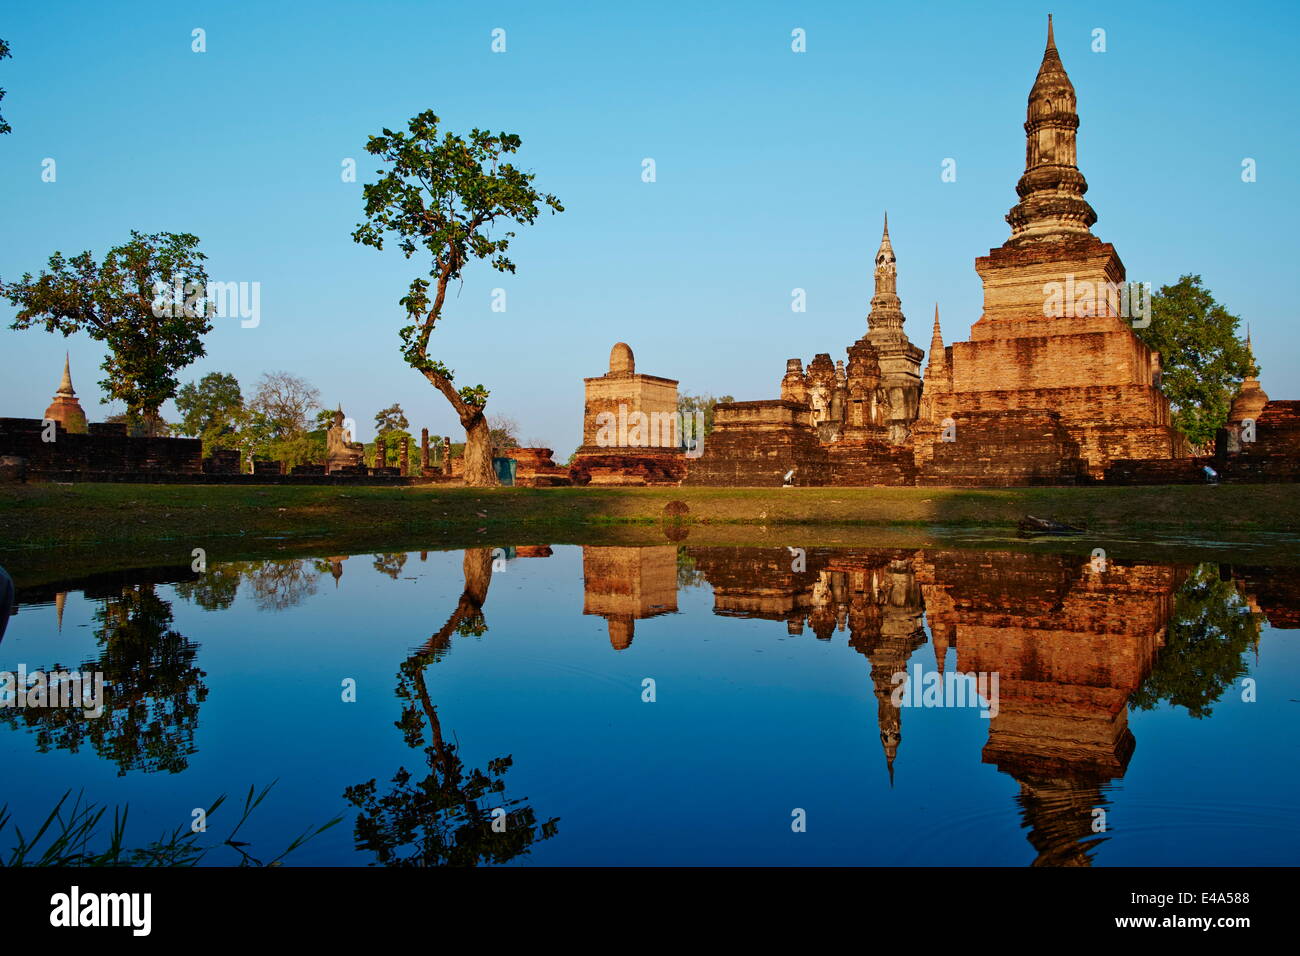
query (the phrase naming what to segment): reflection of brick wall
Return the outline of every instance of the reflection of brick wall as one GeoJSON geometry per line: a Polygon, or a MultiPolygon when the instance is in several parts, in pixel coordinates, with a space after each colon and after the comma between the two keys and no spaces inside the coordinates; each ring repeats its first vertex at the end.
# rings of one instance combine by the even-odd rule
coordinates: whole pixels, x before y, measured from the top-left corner
{"type": "Polygon", "coordinates": [[[59,473],[60,477],[99,473],[152,473],[197,474],[202,473],[202,443],[199,439],[134,437],[126,435],[124,426],[91,424],[87,434],[72,434],[56,424],[55,441],[42,441],[43,425],[40,419],[0,418],[0,455],[16,455],[28,459],[28,476],[39,479],[48,474],[59,473]]]}

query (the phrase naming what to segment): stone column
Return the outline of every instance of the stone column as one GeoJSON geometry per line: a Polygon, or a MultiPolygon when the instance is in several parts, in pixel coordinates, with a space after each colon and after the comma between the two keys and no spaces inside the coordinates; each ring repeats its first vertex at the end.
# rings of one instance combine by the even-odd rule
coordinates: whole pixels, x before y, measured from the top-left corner
{"type": "Polygon", "coordinates": [[[407,476],[409,471],[409,437],[404,436],[401,440],[399,455],[399,468],[402,476],[407,476]]]}
{"type": "Polygon", "coordinates": [[[381,468],[386,466],[386,451],[385,444],[381,436],[377,436],[375,448],[374,463],[374,468],[381,468]]]}
{"type": "Polygon", "coordinates": [[[452,474],[451,459],[451,442],[449,436],[444,436],[443,441],[443,448],[442,467],[444,475],[450,476],[452,474]]]}
{"type": "Polygon", "coordinates": [[[427,428],[422,428],[421,433],[421,476],[427,475],[430,465],[429,432],[427,428]]]}

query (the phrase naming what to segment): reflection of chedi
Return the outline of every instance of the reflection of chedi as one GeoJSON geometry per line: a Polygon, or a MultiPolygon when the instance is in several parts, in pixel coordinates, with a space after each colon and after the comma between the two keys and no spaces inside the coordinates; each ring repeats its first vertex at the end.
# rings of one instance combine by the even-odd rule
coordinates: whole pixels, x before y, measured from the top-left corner
{"type": "Polygon", "coordinates": [[[634,621],[677,612],[677,550],[674,545],[653,547],[583,547],[584,603],[583,614],[606,617],[610,642],[617,651],[631,646],[634,634],[634,621]]]}
{"type": "Polygon", "coordinates": [[[1111,779],[1123,776],[1136,743],[1128,726],[1128,699],[1150,672],[1170,619],[1179,571],[1166,566],[1109,564],[1097,569],[1086,559],[1040,555],[923,551],[918,567],[931,629],[957,648],[957,671],[999,673],[999,711],[990,721],[982,758],[1021,783],[1019,800],[1031,842],[1039,855],[1034,865],[1089,865],[1093,848],[1103,837],[1093,831],[1094,809],[1104,806],[1103,789],[1111,779]]]}
{"type": "Polygon", "coordinates": [[[892,701],[894,674],[904,672],[910,655],[925,642],[922,597],[910,564],[911,551],[808,549],[805,568],[795,571],[787,549],[688,548],[688,555],[713,588],[715,615],[785,621],[788,635],[800,635],[809,626],[818,640],[830,641],[836,632],[848,631],[849,646],[869,659],[873,695],[876,700],[879,737],[891,782],[901,739],[901,714],[892,701]]]}

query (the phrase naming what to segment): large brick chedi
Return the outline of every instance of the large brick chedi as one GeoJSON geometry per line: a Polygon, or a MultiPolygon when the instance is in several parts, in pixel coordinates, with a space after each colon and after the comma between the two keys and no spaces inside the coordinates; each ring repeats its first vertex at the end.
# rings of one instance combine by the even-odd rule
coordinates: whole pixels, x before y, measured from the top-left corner
{"type": "MultiPolygon", "coordinates": [[[[1090,233],[1098,216],[1084,197],[1088,186],[1077,166],[1076,135],[1079,124],[1075,93],[1055,46],[1049,17],[1047,48],[1028,100],[1026,168],[1016,188],[1020,200],[1006,216],[1012,235],[1002,246],[975,260],[984,288],[984,313],[971,329],[970,339],[943,349],[937,319],[930,367],[940,374],[926,377],[922,416],[916,427],[917,459],[924,473],[938,450],[945,420],[956,421],[955,446],[940,457],[951,465],[965,445],[958,412],[1054,411],[1078,447],[1088,473],[1098,478],[1113,458],[1168,458],[1177,451],[1166,399],[1158,391],[1159,359],[1132,331],[1124,265],[1113,247],[1090,233]]],[[[1003,482],[990,473],[989,484],[1023,484],[1025,469],[1010,470],[1003,482]]],[[[1013,441],[991,456],[1012,463],[1019,451],[1013,441]]],[[[989,458],[988,435],[981,435],[981,457],[989,458]]],[[[1069,466],[1052,473],[1072,473],[1069,466]]]]}

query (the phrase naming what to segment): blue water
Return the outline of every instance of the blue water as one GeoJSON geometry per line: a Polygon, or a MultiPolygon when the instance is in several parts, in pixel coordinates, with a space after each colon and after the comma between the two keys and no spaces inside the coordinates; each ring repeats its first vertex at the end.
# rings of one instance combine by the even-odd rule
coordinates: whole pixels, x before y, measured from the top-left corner
{"type": "MultiPolygon", "coordinates": [[[[1158,694],[1148,710],[1131,696],[1154,672],[1180,674],[1167,643],[1187,569],[1145,565],[1090,576],[1086,558],[1041,558],[1028,569],[1000,552],[946,553],[942,560],[859,551],[808,553],[806,571],[791,572],[787,549],[609,549],[557,546],[544,558],[498,551],[479,620],[471,607],[441,650],[418,654],[464,602],[464,551],[347,559],[225,565],[215,559],[202,580],[239,580],[229,607],[209,610],[195,603],[186,567],[161,583],[69,584],[60,627],[50,594],[30,592],[0,646],[0,669],[97,666],[107,649],[135,641],[123,667],[142,696],[130,726],[111,708],[104,745],[46,743],[23,719],[0,724],[0,800],[27,831],[69,788],[100,804],[130,804],[132,843],[146,844],[225,792],[241,801],[248,787],[279,781],[240,833],[258,858],[272,858],[303,829],[341,814],[344,820],[287,857],[292,865],[371,865],[379,859],[371,846],[358,848],[357,809],[344,792],[373,778],[382,798],[401,767],[412,772],[411,785],[448,776],[430,769],[428,719],[410,747],[399,729],[401,666],[422,674],[443,737],[455,750],[460,781],[437,811],[417,801],[408,821],[428,829],[463,819],[469,775],[508,754],[504,794],[484,793],[472,802],[484,815],[459,842],[469,857],[523,865],[611,864],[1098,865],[1293,865],[1300,860],[1296,719],[1300,714],[1300,640],[1266,618],[1286,619],[1275,591],[1295,569],[1275,569],[1235,583],[1222,571],[1223,614],[1245,614],[1255,638],[1242,648],[1212,629],[1206,639],[1228,648],[1230,682],[1209,694],[1207,715],[1158,694]],[[936,668],[935,624],[957,636],[944,667],[992,661],[1002,673],[1000,716],[989,720],[978,706],[881,709],[891,671],[936,668]],[[134,637],[105,625],[125,593],[154,617],[134,637]],[[509,800],[534,816],[507,818],[505,834],[490,830],[491,810],[509,800]],[[902,724],[891,776],[881,727],[894,715],[902,724]],[[795,635],[787,622],[822,607],[824,641],[810,621],[795,635]],[[1262,575],[1272,603],[1252,614],[1246,603],[1262,575]],[[140,647],[169,649],[162,665],[139,667],[140,647]],[[838,604],[847,619],[857,586],[858,621],[826,628],[838,604]],[[985,760],[993,724],[1002,749],[985,760]],[[643,700],[645,679],[654,680],[654,701],[643,700]],[[346,680],[355,681],[355,702],[344,701],[346,680]]],[[[443,861],[447,854],[421,854],[410,838],[419,829],[390,836],[391,858],[443,861]]],[[[204,842],[218,845],[239,812],[229,803],[212,816],[204,842]]],[[[1164,681],[1202,690],[1196,668],[1164,681]]],[[[205,862],[233,865],[236,852],[217,846],[205,862]]]]}

